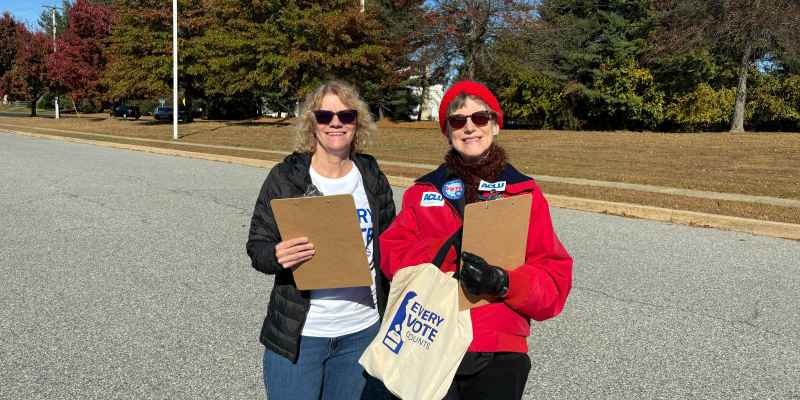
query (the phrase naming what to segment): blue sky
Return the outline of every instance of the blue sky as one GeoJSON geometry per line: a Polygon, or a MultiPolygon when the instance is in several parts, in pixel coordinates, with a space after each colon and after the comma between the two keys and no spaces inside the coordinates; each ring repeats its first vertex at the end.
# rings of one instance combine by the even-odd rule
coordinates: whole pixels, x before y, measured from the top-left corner
{"type": "Polygon", "coordinates": [[[61,5],[61,1],[47,0],[0,0],[0,14],[6,11],[9,11],[17,21],[23,22],[28,28],[38,30],[38,20],[39,16],[43,10],[42,5],[61,5]]]}

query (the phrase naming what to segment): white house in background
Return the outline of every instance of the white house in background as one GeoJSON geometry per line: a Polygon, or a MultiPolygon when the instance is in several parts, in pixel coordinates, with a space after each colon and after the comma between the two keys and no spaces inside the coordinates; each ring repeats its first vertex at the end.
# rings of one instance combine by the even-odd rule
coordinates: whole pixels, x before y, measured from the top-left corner
{"type": "Polygon", "coordinates": [[[290,118],[288,117],[299,115],[300,109],[300,102],[296,100],[294,107],[294,112],[292,113],[286,112],[282,112],[274,111],[268,108],[267,103],[267,99],[262,97],[262,104],[260,112],[262,116],[274,118],[290,118]]]}
{"type": "MultiPolygon", "coordinates": [[[[444,86],[440,84],[428,86],[425,94],[425,98],[420,98],[420,106],[415,107],[414,111],[410,117],[415,120],[421,111],[421,120],[438,120],[438,111],[444,92],[444,86]]],[[[410,86],[409,88],[414,96],[422,96],[423,91],[421,87],[410,86]]]]}

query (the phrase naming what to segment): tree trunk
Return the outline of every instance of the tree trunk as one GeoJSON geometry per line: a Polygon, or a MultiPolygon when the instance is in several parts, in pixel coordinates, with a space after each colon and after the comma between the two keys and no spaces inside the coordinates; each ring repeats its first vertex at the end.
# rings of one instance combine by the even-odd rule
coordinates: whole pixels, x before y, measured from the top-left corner
{"type": "Polygon", "coordinates": [[[464,54],[466,69],[466,78],[470,80],[474,80],[477,72],[478,58],[484,48],[487,32],[486,27],[493,12],[488,2],[477,1],[468,6],[468,7],[473,14],[470,18],[470,31],[466,33],[467,42],[465,47],[464,54]]]}
{"type": "Polygon", "coordinates": [[[32,117],[36,117],[37,115],[37,105],[39,98],[40,97],[36,97],[32,99],[31,106],[31,112],[30,116],[32,117]]]}
{"type": "Polygon", "coordinates": [[[72,103],[76,116],[76,117],[80,118],[79,110],[77,108],[77,104],[72,96],[67,96],[72,103]]]}
{"type": "Polygon", "coordinates": [[[295,104],[295,108],[294,117],[299,116],[300,112],[300,106],[303,101],[303,97],[299,93],[302,87],[302,84],[304,79],[305,71],[304,66],[300,65],[294,78],[293,93],[296,99],[295,104]]]}
{"type": "Polygon", "coordinates": [[[475,63],[472,54],[468,54],[465,61],[466,69],[465,78],[469,80],[474,80],[474,75],[475,63]]]}
{"type": "Polygon", "coordinates": [[[739,133],[744,132],[744,119],[746,100],[747,80],[747,76],[749,69],[752,47],[751,42],[748,41],[745,46],[744,52],[742,56],[740,67],[738,84],[737,88],[734,112],[730,132],[734,132],[739,133]]]}
{"type": "Polygon", "coordinates": [[[419,104],[419,110],[417,118],[417,121],[422,121],[422,116],[425,104],[426,104],[426,100],[428,89],[427,87],[428,85],[427,79],[423,79],[420,81],[421,85],[421,92],[419,104]]]}

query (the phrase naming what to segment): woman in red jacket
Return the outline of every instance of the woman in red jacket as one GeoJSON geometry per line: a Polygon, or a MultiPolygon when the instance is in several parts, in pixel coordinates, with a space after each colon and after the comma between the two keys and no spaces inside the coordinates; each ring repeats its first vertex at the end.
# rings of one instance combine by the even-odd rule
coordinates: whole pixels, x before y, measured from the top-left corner
{"type": "Polygon", "coordinates": [[[506,196],[529,195],[533,198],[530,217],[525,260],[524,264],[511,271],[490,265],[477,254],[461,253],[458,238],[448,251],[440,269],[446,272],[456,270],[457,262],[461,261],[459,276],[462,287],[470,293],[493,298],[491,303],[471,309],[473,340],[445,399],[521,399],[530,368],[527,341],[530,331],[530,320],[545,320],[558,315],[564,306],[572,281],[572,259],[554,233],[547,203],[533,179],[520,173],[507,160],[505,151],[493,141],[502,126],[503,116],[499,103],[489,89],[477,82],[463,81],[451,86],[443,97],[439,111],[439,125],[451,147],[442,165],[434,171],[420,178],[405,192],[401,211],[390,227],[380,236],[381,268],[390,279],[400,268],[431,262],[449,239],[460,237],[464,205],[506,196]]]}

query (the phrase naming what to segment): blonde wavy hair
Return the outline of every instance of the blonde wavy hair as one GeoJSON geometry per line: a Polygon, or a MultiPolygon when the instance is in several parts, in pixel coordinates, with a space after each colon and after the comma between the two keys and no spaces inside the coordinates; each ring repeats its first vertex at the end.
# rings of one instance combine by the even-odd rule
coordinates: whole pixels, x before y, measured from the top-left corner
{"type": "Polygon", "coordinates": [[[323,97],[329,94],[334,94],[348,107],[357,111],[357,117],[353,140],[350,147],[350,154],[362,151],[366,146],[370,137],[378,129],[367,105],[360,97],[357,91],[352,85],[337,80],[333,80],[322,84],[306,96],[305,100],[301,107],[296,133],[296,151],[312,153],[316,150],[317,140],[316,136],[317,130],[317,122],[312,112],[320,109],[323,97]]]}

